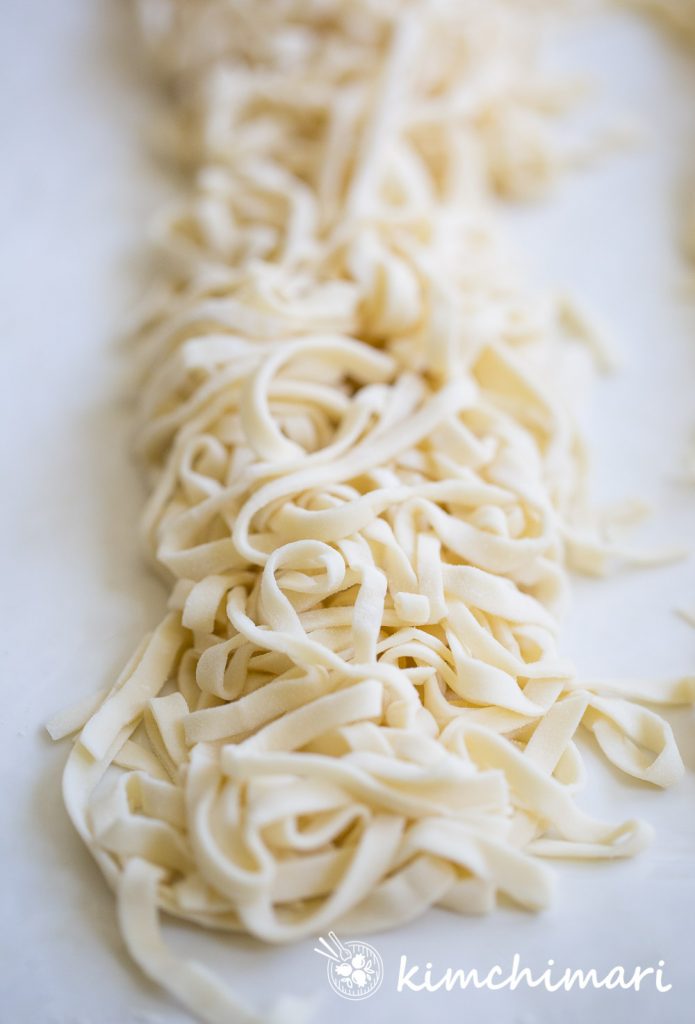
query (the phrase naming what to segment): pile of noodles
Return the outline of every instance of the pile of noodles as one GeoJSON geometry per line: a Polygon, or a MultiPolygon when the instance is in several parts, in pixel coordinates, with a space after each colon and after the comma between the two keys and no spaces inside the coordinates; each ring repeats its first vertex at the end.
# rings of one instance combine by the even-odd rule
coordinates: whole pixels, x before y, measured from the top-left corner
{"type": "Polygon", "coordinates": [[[125,942],[141,967],[207,1022],[260,1019],[200,965],[174,956],[161,941],[158,909],[215,929],[247,932],[271,943],[296,940],[332,926],[345,933],[397,926],[435,905],[464,913],[489,911],[500,893],[526,908],[542,908],[552,896],[547,859],[631,857],[649,842],[650,829],[638,820],[604,822],[591,816],[576,735],[590,731],[610,763],[640,781],[668,787],[684,770],[670,728],[647,704],[692,701],[695,680],[595,684],[579,681],[556,647],[568,565],[599,573],[615,552],[589,527],[584,498],[585,459],[562,369],[568,336],[582,319],[552,297],[530,294],[517,275],[492,209],[496,196],[527,197],[541,192],[567,161],[551,145],[549,124],[572,92],[539,74],[534,43],[555,5],[520,0],[168,0],[141,4],[143,33],[171,100],[178,154],[192,175],[188,196],[157,223],[166,285],[151,309],[140,341],[140,451],[153,481],[143,525],[147,543],[171,584],[168,613],[107,694],[52,723],[56,737],[80,729],[66,768],[64,790],[71,817],[116,892],[125,942]]]}

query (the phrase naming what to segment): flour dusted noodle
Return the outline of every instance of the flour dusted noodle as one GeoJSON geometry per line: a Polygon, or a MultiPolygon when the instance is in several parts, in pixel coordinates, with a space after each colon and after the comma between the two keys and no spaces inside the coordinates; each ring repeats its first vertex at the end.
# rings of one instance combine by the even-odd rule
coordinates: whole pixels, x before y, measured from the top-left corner
{"type": "MultiPolygon", "coordinates": [[[[691,702],[694,681],[583,682],[557,651],[557,624],[566,593],[568,564],[599,572],[618,552],[586,524],[585,455],[559,371],[569,330],[587,330],[573,307],[526,293],[491,213],[490,195],[528,196],[546,187],[565,161],[550,143],[549,122],[569,96],[539,78],[532,41],[548,17],[544,4],[507,0],[266,0],[168,0],[141,4],[145,37],[171,94],[180,155],[193,169],[191,194],[159,220],[158,237],[167,265],[167,290],[150,309],[140,340],[141,454],[153,478],[142,534],[171,587],[168,613],[97,707],[82,706],[53,723],[56,737],[81,728],[66,768],[64,792],[72,819],[118,895],[119,920],[127,946],[143,970],[207,1022],[260,1020],[201,965],[174,957],[161,940],[158,909],[204,925],[286,943],[331,927],[363,931],[400,925],[435,905],[463,913],[489,911],[500,892],[525,908],[544,908],[552,896],[546,858],[614,858],[634,855],[646,845],[650,828],[639,821],[604,822],[589,815],[576,795],[585,777],[576,738],[580,726],[592,732],[608,761],[635,778],[666,787],[684,770],[670,728],[647,704],[691,702]]],[[[270,1011],[275,1020],[297,1019],[303,1008],[284,1004],[270,1011]]]]}

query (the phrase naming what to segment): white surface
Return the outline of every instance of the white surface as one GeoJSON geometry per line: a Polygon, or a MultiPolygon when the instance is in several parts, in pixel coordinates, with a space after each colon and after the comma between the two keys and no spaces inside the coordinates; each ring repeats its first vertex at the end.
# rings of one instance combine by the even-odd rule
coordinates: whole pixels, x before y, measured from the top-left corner
{"type": "MultiPolygon", "coordinates": [[[[3,391],[2,609],[2,799],[0,803],[0,1020],[13,1024],[179,1024],[190,1019],[140,977],[128,961],[115,927],[112,896],[65,818],[58,785],[67,746],[52,747],[40,728],[47,716],[108,680],[164,604],[164,595],[139,562],[134,536],[143,493],[128,457],[129,421],[120,376],[128,358],[113,342],[140,285],[143,223],[164,187],[147,160],[142,132],[149,110],[145,85],[134,70],[124,5],[106,0],[11,0],[3,5],[0,63],[4,157],[0,195],[3,391]]],[[[397,933],[374,938],[387,967],[381,992],[364,1003],[350,1004],[331,994],[310,941],[281,951],[234,939],[217,939],[182,926],[171,929],[175,944],[204,955],[257,1006],[267,1005],[274,992],[323,993],[321,1020],[375,1022],[431,1020],[502,1024],[690,1021],[695,990],[692,966],[695,865],[694,775],[665,795],[628,782],[600,766],[594,774],[601,791],[584,795],[583,806],[618,818],[639,813],[658,827],[655,845],[635,862],[558,868],[558,896],[553,909],[538,917],[507,909],[483,921],[435,913],[397,933]],[[516,992],[394,993],[398,957],[443,968],[507,966],[515,952],[538,973],[552,957],[560,968],[665,963],[672,992],[516,992]]],[[[651,143],[562,185],[552,204],[515,213],[514,225],[544,280],[569,283],[612,323],[627,358],[622,375],[600,383],[594,395],[590,434],[597,443],[597,492],[605,499],[637,494],[656,499],[659,514],[643,534],[652,539],[686,540],[694,532],[695,490],[671,483],[695,416],[695,311],[674,299],[680,268],[672,246],[675,229],[674,189],[695,150],[692,116],[695,70],[642,26],[616,17],[583,26],[568,51],[575,66],[588,65],[606,85],[600,111],[639,111],[651,143]]],[[[589,673],[673,674],[695,668],[695,633],[669,612],[679,602],[695,606],[695,575],[692,564],[623,575],[604,583],[579,581],[565,647],[589,673]]],[[[691,710],[672,717],[691,769],[695,768],[695,724],[691,710]]]]}

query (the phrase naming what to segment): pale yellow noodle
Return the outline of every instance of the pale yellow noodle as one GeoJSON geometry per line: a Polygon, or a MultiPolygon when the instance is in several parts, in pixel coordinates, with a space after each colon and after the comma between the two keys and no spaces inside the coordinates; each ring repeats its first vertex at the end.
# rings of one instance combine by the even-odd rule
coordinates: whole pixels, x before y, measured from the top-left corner
{"type": "MultiPolygon", "coordinates": [[[[245,931],[270,942],[293,941],[330,927],[349,933],[396,926],[436,905],[460,912],[490,911],[499,892],[528,908],[546,907],[552,895],[546,857],[615,858],[640,851],[650,828],[636,819],[609,824],[589,816],[575,799],[584,776],[575,734],[584,725],[613,765],[639,779],[664,787],[679,779],[683,766],[668,724],[641,703],[692,701],[693,682],[582,683],[556,649],[569,560],[596,572],[616,553],[585,525],[584,450],[557,370],[565,350],[568,309],[521,286],[490,208],[490,195],[527,196],[546,188],[561,166],[548,131],[563,90],[539,77],[533,42],[553,5],[500,0],[263,0],[167,0],[140,4],[149,49],[172,95],[180,155],[195,171],[191,193],[159,220],[159,242],[166,257],[168,289],[152,308],[140,341],[141,452],[153,479],[142,532],[171,586],[170,611],[78,734],[65,774],[65,799],[74,822],[118,894],[121,927],[129,950],[144,970],[208,1023],[260,1019],[202,966],[174,956],[160,940],[157,908],[213,928],[245,931]]],[[[82,726],[84,709],[55,723],[56,734],[82,726]]],[[[295,1020],[303,1008],[282,1006],[274,1019],[295,1020]]]]}

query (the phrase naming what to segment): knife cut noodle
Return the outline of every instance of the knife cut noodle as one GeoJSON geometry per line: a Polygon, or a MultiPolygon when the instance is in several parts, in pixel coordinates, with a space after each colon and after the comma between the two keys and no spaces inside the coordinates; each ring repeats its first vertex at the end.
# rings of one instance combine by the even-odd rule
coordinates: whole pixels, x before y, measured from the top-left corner
{"type": "Polygon", "coordinates": [[[636,779],[668,787],[684,770],[670,728],[649,705],[693,701],[695,681],[582,682],[557,651],[557,633],[570,565],[600,573],[617,552],[586,526],[585,455],[561,369],[568,346],[562,309],[521,284],[492,212],[491,195],[525,197],[543,190],[566,161],[554,150],[548,125],[572,92],[539,76],[532,43],[554,5],[513,0],[264,0],[168,0],[140,4],[147,45],[170,91],[182,156],[195,173],[191,195],[159,220],[159,240],[167,261],[167,290],[149,312],[140,340],[141,452],[153,479],[142,532],[158,565],[172,582],[168,613],[105,697],[56,719],[53,736],[80,729],[65,771],[64,792],[70,816],[118,895],[119,918],[126,945],[143,970],[207,1022],[299,1019],[305,1008],[284,1004],[262,1019],[199,964],[173,956],[160,939],[158,909],[214,929],[246,932],[271,943],[299,940],[327,928],[360,933],[405,923],[434,905],[463,913],[489,912],[500,893],[527,909],[543,908],[552,896],[546,858],[627,858],[645,847],[651,830],[641,821],[602,822],[581,809],[576,796],[585,776],[575,739],[580,726],[591,732],[608,761],[636,779]]]}

